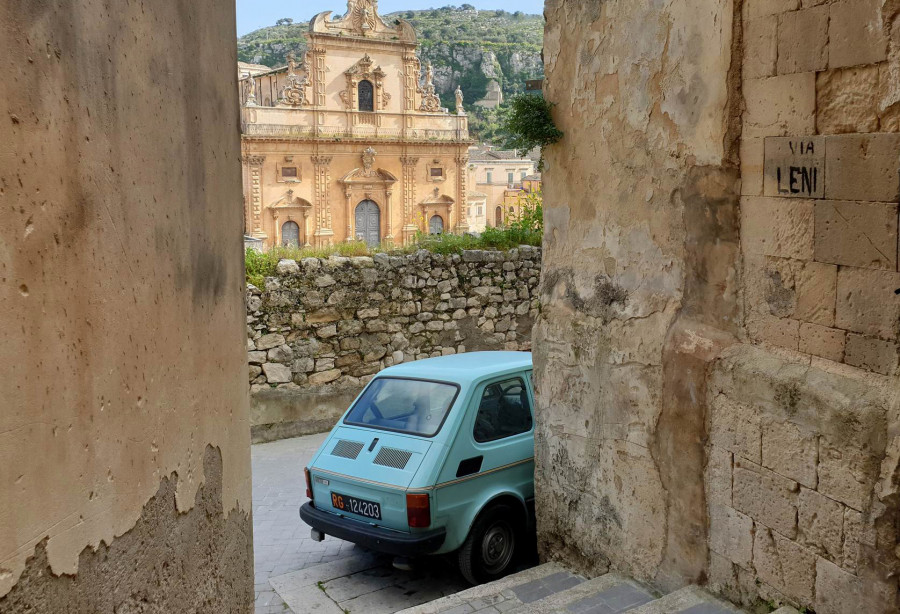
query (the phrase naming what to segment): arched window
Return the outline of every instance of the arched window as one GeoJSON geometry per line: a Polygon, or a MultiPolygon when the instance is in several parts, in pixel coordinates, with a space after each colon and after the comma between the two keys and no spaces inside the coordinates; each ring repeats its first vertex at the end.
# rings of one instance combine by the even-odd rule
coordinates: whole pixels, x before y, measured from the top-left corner
{"type": "Polygon", "coordinates": [[[374,112],[374,88],[372,83],[367,80],[361,80],[358,86],[359,111],[374,112]]]}
{"type": "Polygon", "coordinates": [[[497,206],[495,213],[495,227],[499,227],[503,225],[503,210],[501,206],[497,206]]]}
{"type": "Polygon", "coordinates": [[[287,221],[282,225],[281,232],[282,246],[299,247],[299,225],[293,221],[287,221]]]}
{"type": "Polygon", "coordinates": [[[435,215],[430,218],[429,225],[429,233],[433,235],[438,235],[443,233],[444,225],[443,218],[439,215],[435,215]]]}

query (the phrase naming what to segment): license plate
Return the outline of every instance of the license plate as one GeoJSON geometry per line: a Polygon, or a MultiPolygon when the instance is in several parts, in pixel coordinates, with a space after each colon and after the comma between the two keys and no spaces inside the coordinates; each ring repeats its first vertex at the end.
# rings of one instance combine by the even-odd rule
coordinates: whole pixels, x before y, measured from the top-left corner
{"type": "Polygon", "coordinates": [[[349,512],[372,519],[381,520],[381,511],[379,503],[369,501],[346,495],[335,493],[331,494],[333,508],[340,510],[349,512]]]}

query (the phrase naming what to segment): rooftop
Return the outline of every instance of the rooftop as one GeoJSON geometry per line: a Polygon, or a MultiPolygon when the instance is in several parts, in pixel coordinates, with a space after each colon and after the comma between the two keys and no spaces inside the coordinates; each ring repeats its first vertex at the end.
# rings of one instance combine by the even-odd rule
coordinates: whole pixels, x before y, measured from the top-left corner
{"type": "Polygon", "coordinates": [[[462,384],[471,382],[484,376],[532,368],[532,353],[526,352],[492,351],[494,352],[472,352],[420,360],[390,367],[379,373],[379,377],[412,377],[456,382],[462,384]]]}

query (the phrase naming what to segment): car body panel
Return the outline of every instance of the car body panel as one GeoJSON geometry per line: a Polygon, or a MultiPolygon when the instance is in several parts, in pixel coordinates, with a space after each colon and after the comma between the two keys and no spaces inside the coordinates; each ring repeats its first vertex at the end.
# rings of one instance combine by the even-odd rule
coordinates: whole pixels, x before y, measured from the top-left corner
{"type": "MultiPolygon", "coordinates": [[[[478,514],[492,501],[500,497],[510,497],[521,503],[524,510],[534,493],[533,479],[534,429],[490,443],[476,443],[473,434],[476,414],[485,386],[515,376],[523,381],[533,416],[533,392],[530,376],[532,366],[530,352],[476,352],[407,363],[383,370],[376,377],[410,378],[450,383],[459,386],[459,391],[439,431],[430,437],[346,424],[347,411],[312,459],[309,468],[313,482],[314,506],[317,510],[348,519],[351,530],[354,522],[403,534],[425,533],[445,528],[446,534],[440,547],[430,553],[437,554],[454,551],[462,544],[478,514]],[[427,529],[412,529],[407,525],[406,493],[426,493],[430,496],[431,526],[427,529]],[[336,493],[378,503],[381,509],[382,520],[371,519],[335,508],[331,496],[336,493]],[[402,467],[378,465],[374,462],[384,447],[410,455],[402,467]],[[461,461],[483,456],[477,471],[468,475],[457,476],[461,461]],[[348,444],[351,453],[359,450],[353,458],[347,458],[348,444]]],[[[390,460],[398,464],[395,453],[390,460]]]]}

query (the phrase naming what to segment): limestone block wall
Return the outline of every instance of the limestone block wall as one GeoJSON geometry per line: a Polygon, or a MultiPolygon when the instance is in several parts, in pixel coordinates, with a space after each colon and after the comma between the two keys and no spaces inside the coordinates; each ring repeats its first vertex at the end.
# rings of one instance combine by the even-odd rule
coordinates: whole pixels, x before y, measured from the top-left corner
{"type": "Polygon", "coordinates": [[[537,391],[536,470],[538,525],[542,553],[594,573],[619,569],[666,590],[690,582],[705,584],[750,607],[773,602],[814,608],[819,614],[855,611],[885,613],[899,611],[900,434],[898,214],[900,195],[900,4],[891,0],[691,0],[663,3],[547,1],[544,92],[566,137],[545,150],[545,239],[539,316],[534,338],[537,391]]]}
{"type": "Polygon", "coordinates": [[[236,63],[234,4],[210,0],[100,3],[89,0],[0,2],[0,59],[5,72],[0,91],[0,346],[0,613],[251,612],[253,599],[248,393],[244,331],[241,196],[236,74],[211,68],[236,63]]]}
{"type": "Polygon", "coordinates": [[[760,600],[809,608],[818,613],[892,612],[897,610],[896,547],[900,530],[898,525],[896,460],[900,447],[890,436],[897,426],[896,380],[877,375],[865,375],[823,362],[815,366],[750,345],[737,345],[725,351],[714,364],[709,381],[708,463],[706,469],[706,490],[709,512],[710,586],[735,600],[749,605],[760,600]]]}
{"type": "Polygon", "coordinates": [[[819,3],[749,1],[744,3],[743,85],[745,105],[741,146],[741,240],[744,262],[746,321],[749,340],[852,365],[864,370],[892,376],[898,365],[900,318],[898,251],[898,201],[900,197],[900,106],[894,98],[894,64],[888,61],[888,38],[893,18],[887,3],[877,0],[847,0],[819,3]],[[805,168],[816,172],[816,189],[802,183],[805,168]],[[811,153],[792,155],[778,147],[812,148],[811,153]]]}
{"type": "Polygon", "coordinates": [[[265,289],[247,286],[247,349],[253,404],[254,439],[261,440],[329,429],[370,377],[387,366],[424,358],[477,350],[531,350],[531,328],[538,311],[537,287],[539,282],[541,249],[524,246],[507,252],[469,251],[452,255],[435,254],[424,250],[404,255],[379,254],[372,257],[281,260],[275,277],[266,278],[265,289]]]}

